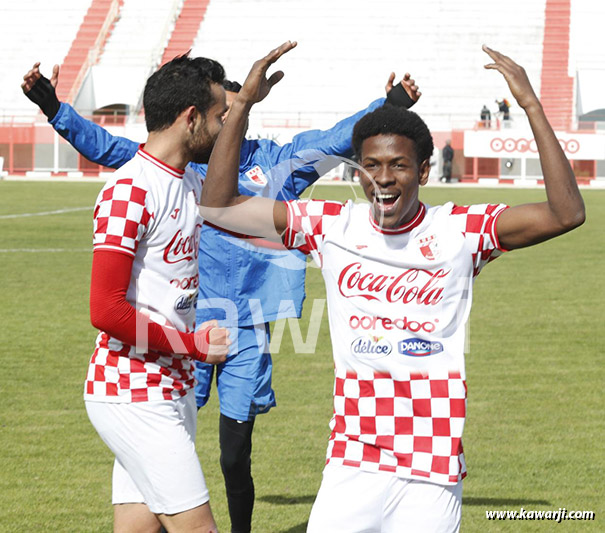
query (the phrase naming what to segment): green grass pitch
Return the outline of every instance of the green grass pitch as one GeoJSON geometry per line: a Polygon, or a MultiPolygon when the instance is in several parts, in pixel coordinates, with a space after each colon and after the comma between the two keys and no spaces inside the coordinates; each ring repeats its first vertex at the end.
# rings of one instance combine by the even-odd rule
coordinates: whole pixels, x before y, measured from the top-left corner
{"type": "MultiPolygon", "coordinates": [[[[588,221],[578,230],[541,245],[507,254],[487,267],[477,280],[470,326],[470,352],[467,356],[468,412],[464,441],[469,474],[465,481],[462,531],[605,531],[605,420],[604,411],[605,303],[605,191],[584,191],[588,221]],[[545,521],[490,522],[485,519],[485,510],[518,510],[522,507],[534,510],[590,510],[596,513],[595,521],[557,523],[545,521]]],[[[101,183],[66,183],[0,182],[0,495],[0,532],[111,532],[112,516],[110,497],[112,456],[88,422],[82,398],[83,382],[95,335],[88,318],[88,293],[91,259],[91,209],[69,210],[93,205],[101,183]],[[65,212],[36,216],[11,216],[60,210],[65,212]]],[[[288,325],[274,362],[274,384],[279,406],[257,419],[253,444],[253,470],[257,496],[253,524],[255,532],[303,533],[321,477],[331,412],[332,366],[327,322],[323,321],[315,354],[294,354],[288,325]]],[[[211,494],[211,503],[221,531],[228,531],[227,508],[218,460],[218,404],[215,394],[199,416],[198,449],[211,494]]],[[[542,190],[462,189],[426,188],[420,198],[432,205],[451,199],[458,203],[506,202],[512,205],[544,199],[542,190]]],[[[305,339],[313,300],[325,297],[320,272],[314,268],[308,270],[306,307],[300,328],[305,339]]],[[[339,199],[361,192],[357,188],[317,186],[312,196],[339,199]]]]}

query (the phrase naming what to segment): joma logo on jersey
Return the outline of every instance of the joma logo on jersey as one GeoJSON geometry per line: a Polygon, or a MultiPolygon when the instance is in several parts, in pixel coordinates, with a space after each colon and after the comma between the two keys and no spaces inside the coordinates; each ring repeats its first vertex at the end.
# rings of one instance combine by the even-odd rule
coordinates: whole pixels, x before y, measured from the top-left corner
{"type": "Polygon", "coordinates": [[[192,235],[184,236],[182,231],[179,229],[164,250],[163,258],[166,263],[173,264],[182,261],[193,261],[198,260],[201,224],[197,224],[194,232],[192,235]]]}
{"type": "Polygon", "coordinates": [[[244,174],[248,177],[248,178],[255,183],[263,186],[267,185],[268,181],[263,171],[259,166],[255,166],[244,174]]]}
{"type": "Polygon", "coordinates": [[[363,358],[376,359],[389,355],[392,350],[392,346],[389,341],[381,337],[371,335],[359,337],[352,342],[351,347],[351,352],[354,354],[363,358]]]}
{"type": "Polygon", "coordinates": [[[348,265],[341,271],[338,281],[339,290],[341,295],[347,298],[358,297],[390,303],[401,302],[405,304],[412,303],[423,305],[437,305],[443,298],[443,287],[439,285],[440,281],[448,276],[451,271],[442,269],[434,271],[423,269],[408,269],[397,275],[385,275],[362,271],[362,265],[359,261],[348,265]]]}
{"type": "Polygon", "coordinates": [[[439,353],[443,351],[443,347],[442,343],[434,341],[429,341],[418,338],[410,338],[399,342],[398,345],[398,351],[403,355],[415,357],[425,357],[439,353]]]}

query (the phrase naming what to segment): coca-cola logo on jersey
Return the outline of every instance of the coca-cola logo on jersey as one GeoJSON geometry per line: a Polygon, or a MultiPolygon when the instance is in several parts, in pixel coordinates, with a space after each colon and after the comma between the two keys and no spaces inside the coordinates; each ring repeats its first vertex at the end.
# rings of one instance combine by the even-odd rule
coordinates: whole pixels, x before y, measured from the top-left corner
{"type": "Polygon", "coordinates": [[[434,271],[423,269],[407,269],[397,276],[363,272],[361,263],[357,262],[348,265],[341,271],[338,281],[339,291],[345,298],[360,297],[370,300],[376,300],[388,303],[414,303],[422,305],[437,305],[443,298],[443,286],[439,283],[450,274],[451,270],[438,269],[434,271]]]}
{"type": "Polygon", "coordinates": [[[201,229],[201,225],[197,223],[194,233],[191,235],[184,236],[182,230],[179,229],[165,248],[163,258],[166,263],[173,264],[183,261],[197,261],[199,252],[199,246],[201,229]]]}

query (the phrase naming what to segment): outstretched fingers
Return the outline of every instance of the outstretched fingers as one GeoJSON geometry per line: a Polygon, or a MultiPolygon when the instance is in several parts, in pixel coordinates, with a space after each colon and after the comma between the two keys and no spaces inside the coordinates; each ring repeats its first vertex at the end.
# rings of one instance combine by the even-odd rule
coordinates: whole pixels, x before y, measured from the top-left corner
{"type": "Polygon", "coordinates": [[[416,83],[415,79],[411,78],[411,74],[406,72],[400,83],[406,91],[412,100],[416,102],[420,97],[422,93],[419,91],[419,87],[416,83]]]}
{"type": "Polygon", "coordinates": [[[270,76],[267,81],[268,81],[270,87],[272,87],[284,78],[284,71],[277,71],[270,76]]]}
{"type": "Polygon", "coordinates": [[[275,62],[282,56],[297,46],[297,41],[286,41],[281,45],[270,52],[264,59],[267,63],[267,67],[275,62]]]}
{"type": "Polygon", "coordinates": [[[21,87],[24,93],[29,92],[38,79],[41,77],[40,71],[39,70],[40,62],[36,62],[33,66],[23,77],[23,82],[21,83],[21,87]]]}
{"type": "Polygon", "coordinates": [[[281,70],[274,73],[267,79],[266,75],[269,67],[277,61],[282,56],[297,46],[297,41],[287,41],[274,49],[261,59],[257,60],[253,65],[247,78],[237,98],[253,104],[264,99],[274,85],[278,83],[285,75],[281,70]]]}
{"type": "Polygon", "coordinates": [[[56,87],[58,83],[59,73],[60,67],[56,63],[53,68],[52,75],[50,79],[50,82],[54,89],[56,87]]]}
{"type": "Polygon", "coordinates": [[[385,86],[385,90],[387,94],[391,91],[394,85],[394,81],[396,76],[395,72],[391,72],[390,76],[389,77],[385,86]]]}
{"type": "Polygon", "coordinates": [[[485,64],[485,68],[490,69],[513,68],[522,68],[514,61],[509,57],[497,51],[490,48],[485,43],[482,47],[483,51],[487,53],[494,62],[489,64],[485,64]]]}
{"type": "Polygon", "coordinates": [[[524,68],[518,64],[509,57],[482,44],[483,51],[494,61],[483,66],[485,68],[499,71],[504,77],[509,86],[511,92],[521,107],[524,108],[537,102],[538,101],[524,68]]]}

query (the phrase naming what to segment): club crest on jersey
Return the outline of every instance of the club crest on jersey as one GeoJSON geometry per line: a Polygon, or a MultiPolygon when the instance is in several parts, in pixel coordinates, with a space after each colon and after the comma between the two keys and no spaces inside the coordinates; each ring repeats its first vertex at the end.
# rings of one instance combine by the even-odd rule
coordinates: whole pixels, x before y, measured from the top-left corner
{"type": "Polygon", "coordinates": [[[266,186],[268,182],[267,178],[261,168],[258,165],[244,173],[248,178],[255,183],[262,186],[266,186]]]}
{"type": "Polygon", "coordinates": [[[421,238],[418,241],[419,250],[426,259],[431,260],[435,260],[439,257],[440,253],[437,240],[435,235],[430,235],[429,237],[421,238]]]}

